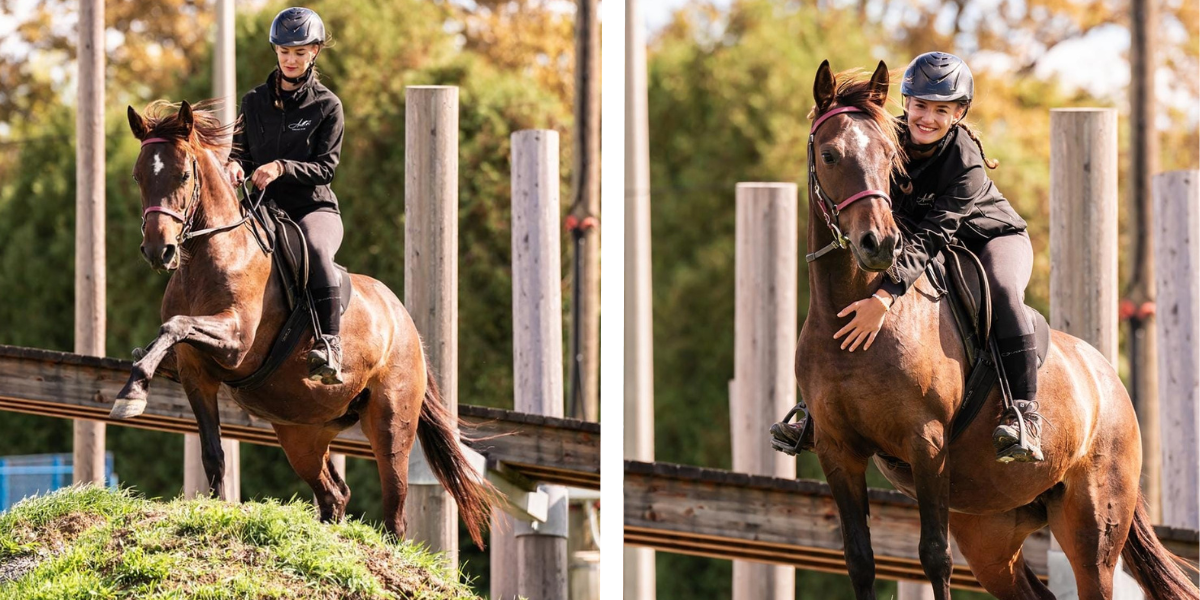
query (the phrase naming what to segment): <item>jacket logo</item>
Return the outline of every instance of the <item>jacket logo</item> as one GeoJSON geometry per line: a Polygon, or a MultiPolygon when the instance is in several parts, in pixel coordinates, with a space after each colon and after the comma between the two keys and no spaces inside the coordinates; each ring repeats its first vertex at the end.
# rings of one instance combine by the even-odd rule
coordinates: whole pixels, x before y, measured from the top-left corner
{"type": "Polygon", "coordinates": [[[304,119],[288,125],[288,128],[293,131],[301,131],[305,130],[308,126],[312,124],[312,120],[304,119]]]}
{"type": "Polygon", "coordinates": [[[935,194],[931,192],[932,193],[927,193],[917,197],[916,202],[918,205],[925,206],[931,206],[934,202],[935,198],[935,194]]]}

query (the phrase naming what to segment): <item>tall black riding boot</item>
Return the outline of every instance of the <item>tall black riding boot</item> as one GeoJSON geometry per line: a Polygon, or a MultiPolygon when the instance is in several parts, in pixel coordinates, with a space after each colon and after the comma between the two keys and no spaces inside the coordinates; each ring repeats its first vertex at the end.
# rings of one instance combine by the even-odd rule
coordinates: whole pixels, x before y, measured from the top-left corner
{"type": "Polygon", "coordinates": [[[997,452],[997,461],[1004,463],[1012,461],[1023,462],[1037,462],[1044,459],[1040,446],[1041,416],[1037,413],[1038,405],[1036,397],[1037,385],[1037,367],[1036,338],[1033,334],[997,340],[1001,358],[1016,408],[1006,410],[1001,416],[1001,422],[993,434],[993,444],[997,452]],[[1022,436],[1022,423],[1024,432],[1022,436]]]}
{"type": "Polygon", "coordinates": [[[314,342],[313,349],[308,353],[309,379],[331,385],[343,383],[341,376],[342,350],[340,339],[340,316],[341,312],[339,288],[334,287],[312,289],[317,321],[322,333],[314,342]]]}

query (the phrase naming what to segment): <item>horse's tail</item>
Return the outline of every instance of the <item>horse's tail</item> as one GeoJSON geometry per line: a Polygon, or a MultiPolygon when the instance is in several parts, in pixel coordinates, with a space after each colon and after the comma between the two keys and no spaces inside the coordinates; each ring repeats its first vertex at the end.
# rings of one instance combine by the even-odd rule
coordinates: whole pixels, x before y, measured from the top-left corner
{"type": "Polygon", "coordinates": [[[443,403],[432,371],[427,364],[427,386],[417,428],[417,434],[429,465],[437,478],[452,496],[475,544],[483,550],[482,532],[488,525],[492,510],[499,497],[499,492],[485,479],[477,475],[459,446],[456,420],[443,403]]]}
{"type": "Polygon", "coordinates": [[[1162,600],[1193,599],[1200,598],[1200,591],[1182,567],[1183,561],[1165,548],[1158,539],[1146,511],[1144,498],[1139,494],[1134,519],[1126,542],[1121,554],[1134,576],[1149,598],[1153,600],[1162,600]]]}

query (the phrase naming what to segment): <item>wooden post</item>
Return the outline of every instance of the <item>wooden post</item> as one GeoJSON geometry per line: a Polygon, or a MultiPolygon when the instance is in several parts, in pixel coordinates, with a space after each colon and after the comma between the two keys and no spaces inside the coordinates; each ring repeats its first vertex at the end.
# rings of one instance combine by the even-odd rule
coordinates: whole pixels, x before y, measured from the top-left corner
{"type": "MultiPolygon", "coordinates": [[[[652,299],[650,219],[650,181],[644,26],[637,0],[626,0],[626,63],[625,132],[625,254],[624,343],[625,347],[624,374],[624,458],[648,462],[654,461],[654,419],[652,299]]],[[[655,596],[655,553],[653,549],[628,547],[624,551],[623,599],[628,600],[653,600],[655,596]]]]}
{"type": "MultiPolygon", "coordinates": [[[[1118,289],[1117,268],[1117,115],[1115,109],[1051,109],[1051,264],[1066,266],[1051,270],[1051,327],[1073,335],[1097,348],[1111,363],[1116,364],[1118,347],[1117,296],[1118,289]]],[[[1056,539],[1052,539],[1047,560],[1050,578],[1049,587],[1058,597],[1077,597],[1075,579],[1069,563],[1056,539]]],[[[1114,578],[1114,587],[1127,588],[1131,578],[1119,567],[1114,578]]]]}
{"type": "MultiPolygon", "coordinates": [[[[231,123],[236,119],[238,102],[236,97],[234,9],[233,0],[216,0],[216,42],[214,46],[214,97],[221,101],[215,112],[223,125],[231,123]]],[[[209,486],[202,462],[199,436],[195,434],[184,434],[184,496],[190,498],[208,495],[209,486]]],[[[222,500],[240,502],[240,445],[237,441],[223,438],[221,444],[224,455],[225,468],[222,500]]]]}
{"type": "MultiPolygon", "coordinates": [[[[104,0],[80,0],[78,61],[77,142],[75,261],[75,353],[101,357],[105,356],[106,315],[105,186],[105,148],[104,125],[105,89],[104,0]]],[[[74,424],[73,481],[77,483],[105,483],[105,425],[99,422],[76,420],[74,424]]]]}
{"type": "Polygon", "coordinates": [[[572,312],[574,318],[579,320],[572,333],[572,355],[577,358],[572,363],[572,418],[598,421],[599,406],[600,234],[594,220],[600,218],[600,38],[598,0],[577,0],[575,35],[576,56],[574,113],[575,127],[572,179],[573,200],[571,212],[583,226],[580,231],[582,238],[574,248],[578,255],[574,281],[575,291],[572,312]]]}
{"type": "Polygon", "coordinates": [[[1159,369],[1161,422],[1163,525],[1200,530],[1197,491],[1200,487],[1197,451],[1200,425],[1200,353],[1195,345],[1200,342],[1200,170],[1165,172],[1154,177],[1154,251],[1157,263],[1156,278],[1158,314],[1156,321],[1159,347],[1159,369]]]}
{"type": "MultiPolygon", "coordinates": [[[[405,190],[405,303],[423,340],[427,362],[433,370],[444,402],[452,415],[457,415],[457,348],[458,326],[457,314],[458,198],[458,88],[450,86],[411,86],[406,89],[405,190]]],[[[408,537],[446,555],[453,568],[458,566],[458,510],[451,497],[440,485],[433,482],[410,482],[405,512],[408,537]]]]}
{"type": "MultiPolygon", "coordinates": [[[[1154,83],[1156,68],[1155,35],[1158,30],[1157,3],[1161,0],[1133,0],[1130,5],[1130,75],[1130,177],[1128,207],[1132,268],[1126,295],[1134,307],[1155,306],[1155,258],[1149,238],[1153,222],[1151,175],[1157,171],[1158,137],[1154,83]]],[[[1137,310],[1129,319],[1130,330],[1127,339],[1131,394],[1139,421],[1143,451],[1141,486],[1151,521],[1159,523],[1162,516],[1160,442],[1160,416],[1155,315],[1152,310],[1137,310]]]]}
{"type": "Polygon", "coordinates": [[[503,511],[497,510],[493,512],[490,524],[489,557],[490,587],[489,598],[493,600],[516,600],[519,596],[518,572],[519,554],[515,530],[516,522],[514,518],[503,511]]]}
{"type": "MultiPolygon", "coordinates": [[[[797,336],[798,260],[799,251],[797,186],[793,183],[739,183],[736,188],[735,325],[735,364],[731,418],[734,471],[788,478],[795,478],[795,460],[771,449],[768,428],[796,403],[796,388],[793,364],[797,336]]],[[[790,599],[795,597],[794,568],[735,561],[733,573],[733,600],[790,599]]]]}
{"type": "Polygon", "coordinates": [[[1051,327],[1073,335],[1091,344],[1115,365],[1117,358],[1117,115],[1114,109],[1085,109],[1051,109],[1051,264],[1070,267],[1051,269],[1051,327]]]}
{"type": "MultiPolygon", "coordinates": [[[[559,210],[559,141],[557,132],[550,130],[524,130],[512,134],[512,225],[514,368],[514,406],[517,411],[556,417],[563,417],[562,317],[559,210]]],[[[518,554],[518,593],[530,600],[559,600],[567,598],[567,496],[565,486],[542,485],[538,487],[550,497],[549,513],[546,522],[533,525],[520,521],[516,527],[518,554]]]]}
{"type": "Polygon", "coordinates": [[[927,582],[900,580],[898,586],[896,600],[934,600],[935,597],[932,585],[927,582]]]}

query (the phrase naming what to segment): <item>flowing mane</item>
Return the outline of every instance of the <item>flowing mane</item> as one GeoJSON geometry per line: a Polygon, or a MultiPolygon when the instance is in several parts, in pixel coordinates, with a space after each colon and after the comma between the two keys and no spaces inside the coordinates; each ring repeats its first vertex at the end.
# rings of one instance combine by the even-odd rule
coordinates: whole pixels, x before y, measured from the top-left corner
{"type": "Polygon", "coordinates": [[[220,105],[218,100],[206,100],[193,105],[194,124],[190,133],[178,117],[179,103],[173,103],[163,100],[156,100],[148,105],[143,112],[148,127],[147,138],[156,137],[174,140],[180,140],[193,151],[210,150],[220,153],[228,152],[237,124],[222,125],[213,109],[220,105]]]}
{"type": "Polygon", "coordinates": [[[861,110],[874,121],[887,140],[896,151],[893,156],[892,163],[893,173],[901,174],[905,172],[899,137],[900,129],[898,120],[886,108],[887,102],[896,103],[889,98],[885,103],[877,103],[869,81],[870,75],[861,69],[856,68],[837,73],[834,77],[835,85],[835,96],[827,110],[819,112],[815,105],[808,115],[812,121],[834,108],[851,106],[861,110]]]}

